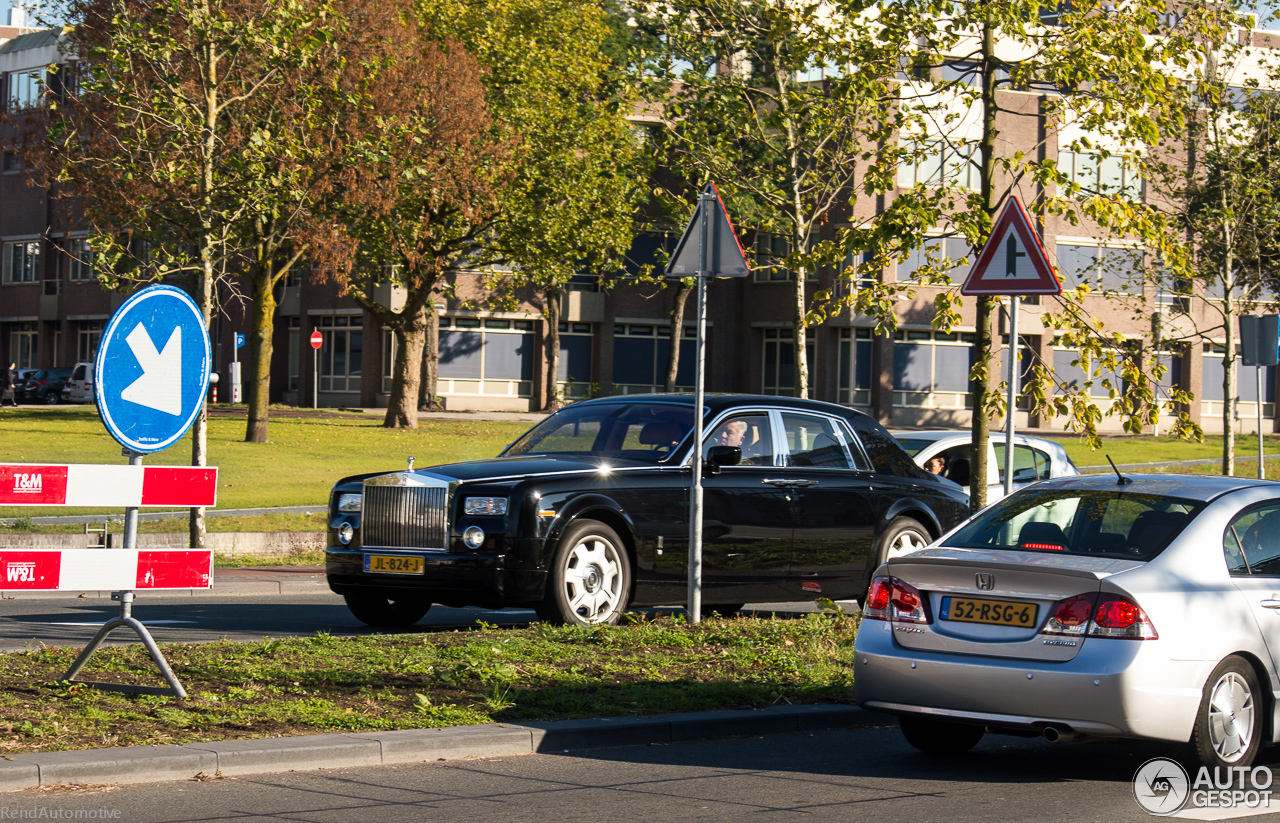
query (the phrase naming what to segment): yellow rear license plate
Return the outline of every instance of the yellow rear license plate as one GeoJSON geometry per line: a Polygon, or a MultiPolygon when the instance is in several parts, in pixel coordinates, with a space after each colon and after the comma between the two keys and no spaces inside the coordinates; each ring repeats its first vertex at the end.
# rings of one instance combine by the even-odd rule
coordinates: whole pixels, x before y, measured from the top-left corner
{"type": "Polygon", "coordinates": [[[940,619],[950,621],[1002,625],[1030,628],[1036,625],[1038,605],[1031,603],[951,597],[943,597],[941,605],[940,619]]]}
{"type": "Polygon", "coordinates": [[[381,555],[365,555],[364,571],[368,573],[401,574],[422,574],[424,570],[424,559],[420,557],[392,556],[381,555]]]}

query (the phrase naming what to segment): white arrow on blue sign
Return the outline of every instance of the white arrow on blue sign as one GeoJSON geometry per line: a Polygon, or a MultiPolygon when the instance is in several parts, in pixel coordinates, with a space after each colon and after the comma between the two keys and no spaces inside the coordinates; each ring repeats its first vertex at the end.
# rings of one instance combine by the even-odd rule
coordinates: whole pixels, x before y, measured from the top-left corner
{"type": "Polygon", "coordinates": [[[119,307],[104,328],[96,357],[94,391],[100,416],[109,433],[125,447],[139,453],[155,453],[172,445],[191,427],[203,406],[209,380],[210,342],[200,309],[191,297],[176,287],[154,284],[134,294],[119,307]]]}

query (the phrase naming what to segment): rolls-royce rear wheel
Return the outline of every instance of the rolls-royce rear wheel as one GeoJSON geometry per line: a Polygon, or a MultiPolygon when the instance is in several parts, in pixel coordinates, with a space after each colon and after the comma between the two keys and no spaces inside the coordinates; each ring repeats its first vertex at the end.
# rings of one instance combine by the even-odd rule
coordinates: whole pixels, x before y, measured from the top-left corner
{"type": "Polygon", "coordinates": [[[431,604],[410,593],[390,595],[377,592],[358,592],[343,595],[348,608],[359,621],[370,626],[384,628],[402,628],[410,626],[419,621],[430,609],[431,604]]]}
{"type": "Polygon", "coordinates": [[[553,557],[549,571],[546,596],[536,607],[539,617],[546,622],[575,625],[616,624],[627,606],[631,581],[631,572],[625,545],[614,530],[599,521],[584,520],[573,523],[566,530],[553,557]]]}

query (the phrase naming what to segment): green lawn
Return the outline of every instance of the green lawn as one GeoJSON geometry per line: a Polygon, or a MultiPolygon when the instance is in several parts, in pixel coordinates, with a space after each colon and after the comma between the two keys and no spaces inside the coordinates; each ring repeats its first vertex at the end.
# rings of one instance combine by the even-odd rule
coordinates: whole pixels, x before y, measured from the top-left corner
{"type": "MultiPolygon", "coordinates": [[[[1047,438],[1061,443],[1076,466],[1106,466],[1108,455],[1116,464],[1125,464],[1200,459],[1217,459],[1222,456],[1222,435],[1206,435],[1201,443],[1183,441],[1170,437],[1136,436],[1120,435],[1104,437],[1102,449],[1091,451],[1083,439],[1070,435],[1052,435],[1047,438]]],[[[1236,436],[1235,452],[1238,457],[1257,456],[1257,438],[1255,434],[1236,436]]],[[[1264,449],[1268,456],[1280,456],[1280,435],[1267,435],[1264,449]]],[[[1240,472],[1253,476],[1256,464],[1250,464],[1240,472]]]]}
{"type": "MultiPolygon", "coordinates": [[[[208,464],[219,467],[218,507],[226,509],[325,504],[332,483],[347,474],[403,468],[413,455],[416,468],[493,456],[532,424],[524,423],[460,420],[425,420],[417,431],[382,429],[379,415],[353,413],[339,417],[273,419],[270,423],[270,444],[244,443],[245,419],[216,417],[209,421],[208,464]]],[[[125,463],[120,446],[108,435],[92,407],[75,407],[3,409],[0,413],[0,463],[125,463]]],[[[173,447],[144,459],[145,465],[190,465],[190,434],[173,447]]],[[[117,510],[95,509],[0,507],[0,518],[65,514],[90,514],[117,510]]]]}

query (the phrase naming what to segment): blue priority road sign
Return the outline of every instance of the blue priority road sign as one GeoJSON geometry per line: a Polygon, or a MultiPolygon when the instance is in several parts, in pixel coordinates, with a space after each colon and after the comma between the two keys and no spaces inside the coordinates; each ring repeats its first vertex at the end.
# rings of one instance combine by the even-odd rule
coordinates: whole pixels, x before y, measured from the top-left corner
{"type": "Polygon", "coordinates": [[[132,295],[114,313],[103,330],[96,358],[94,390],[100,416],[109,433],[125,447],[139,453],[155,453],[172,445],[192,426],[203,405],[209,381],[210,342],[200,309],[191,297],[176,287],[154,284],[132,295]]]}

